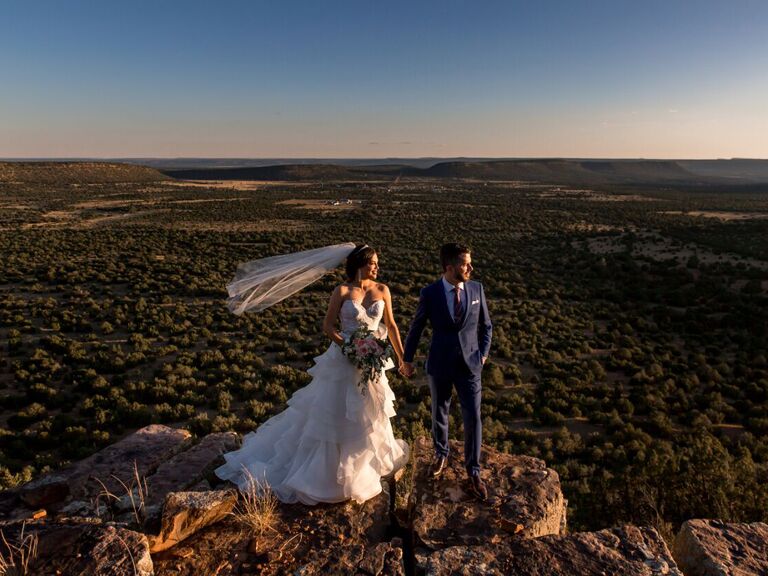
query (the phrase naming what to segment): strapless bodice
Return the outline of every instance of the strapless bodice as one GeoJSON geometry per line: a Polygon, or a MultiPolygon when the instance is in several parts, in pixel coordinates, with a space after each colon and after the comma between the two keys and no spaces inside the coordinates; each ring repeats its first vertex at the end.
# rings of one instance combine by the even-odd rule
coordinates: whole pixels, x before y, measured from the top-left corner
{"type": "Polygon", "coordinates": [[[349,299],[347,299],[342,304],[340,311],[340,316],[342,332],[348,335],[363,326],[374,332],[378,332],[385,307],[383,299],[375,300],[371,305],[366,308],[361,302],[349,299]]]}

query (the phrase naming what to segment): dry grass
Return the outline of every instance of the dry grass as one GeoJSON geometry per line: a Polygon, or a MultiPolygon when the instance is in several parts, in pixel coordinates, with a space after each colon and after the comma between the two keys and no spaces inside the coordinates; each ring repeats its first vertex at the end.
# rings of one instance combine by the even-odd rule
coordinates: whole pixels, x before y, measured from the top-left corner
{"type": "Polygon", "coordinates": [[[116,476],[112,475],[115,480],[120,483],[126,493],[123,497],[118,496],[111,492],[102,481],[97,478],[94,479],[101,485],[102,489],[96,497],[95,509],[97,515],[100,515],[99,504],[101,499],[105,498],[112,501],[119,501],[127,495],[133,515],[137,525],[141,525],[145,519],[146,507],[145,503],[148,495],[148,486],[145,478],[142,478],[139,473],[136,461],[134,461],[134,475],[128,484],[116,476]]]}
{"type": "Polygon", "coordinates": [[[276,526],[279,520],[278,511],[279,502],[266,479],[261,480],[254,478],[248,470],[243,470],[247,479],[246,488],[240,490],[241,497],[232,513],[240,524],[256,537],[262,537],[269,533],[277,533],[276,526]]]}
{"type": "Polygon", "coordinates": [[[30,573],[29,571],[31,563],[35,558],[37,553],[38,539],[37,534],[24,535],[25,524],[23,524],[17,543],[13,544],[7,541],[3,532],[0,529],[0,538],[3,545],[6,549],[0,556],[0,576],[22,576],[30,573]]]}

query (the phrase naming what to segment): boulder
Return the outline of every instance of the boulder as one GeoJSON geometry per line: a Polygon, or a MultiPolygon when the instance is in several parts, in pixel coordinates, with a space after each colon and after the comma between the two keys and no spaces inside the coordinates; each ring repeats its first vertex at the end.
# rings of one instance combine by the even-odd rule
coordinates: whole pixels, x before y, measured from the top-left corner
{"type": "Polygon", "coordinates": [[[295,541],[283,546],[282,557],[283,567],[273,573],[299,573],[303,576],[333,574],[354,574],[367,566],[369,570],[375,567],[382,570],[378,574],[396,574],[384,571],[386,566],[402,565],[402,554],[391,543],[388,534],[390,527],[390,497],[387,484],[383,483],[383,491],[377,496],[362,504],[352,501],[336,504],[325,504],[312,507],[300,505],[281,506],[281,524],[278,531],[285,536],[281,539],[284,544],[288,537],[295,536],[295,541]]]}
{"type": "Polygon", "coordinates": [[[0,516],[9,519],[23,517],[27,515],[20,505],[35,509],[44,507],[65,516],[77,515],[100,515],[115,503],[118,512],[136,508],[140,515],[144,509],[160,508],[169,492],[209,487],[206,478],[221,461],[223,453],[238,448],[239,436],[233,432],[211,434],[186,450],[190,436],[189,432],[160,425],[150,425],[137,431],[118,442],[60,471],[37,478],[14,491],[0,493],[0,516]],[[129,497],[127,487],[133,492],[133,500],[129,497]]]}
{"type": "Polygon", "coordinates": [[[65,472],[69,482],[72,499],[88,501],[104,495],[106,491],[119,497],[126,493],[125,486],[136,484],[136,474],[142,481],[161,464],[183,449],[191,435],[188,431],[172,428],[162,425],[150,425],[138,430],[125,438],[78,462],[70,469],[65,472]]]}
{"type": "Polygon", "coordinates": [[[168,549],[205,527],[220,521],[228,515],[233,509],[237,500],[237,493],[234,489],[202,492],[173,492],[167,495],[162,511],[161,525],[159,535],[149,537],[150,552],[155,553],[168,549]]]}
{"type": "Polygon", "coordinates": [[[220,523],[197,532],[179,545],[154,555],[156,574],[192,575],[209,574],[256,574],[269,575],[300,574],[304,576],[332,574],[377,574],[383,576],[402,576],[404,572],[402,546],[390,534],[390,495],[385,488],[380,494],[362,504],[351,501],[334,504],[307,506],[300,504],[279,504],[275,512],[276,516],[274,525],[259,535],[238,519],[237,509],[220,523]]]}
{"type": "Polygon", "coordinates": [[[376,545],[366,551],[365,555],[357,567],[358,573],[369,574],[375,576],[405,576],[402,541],[396,539],[391,542],[383,542],[376,545]]]}
{"type": "Polygon", "coordinates": [[[3,534],[8,542],[17,547],[36,547],[25,574],[32,576],[47,576],[55,574],[87,576],[153,576],[154,572],[147,539],[143,534],[112,525],[85,523],[65,524],[26,523],[3,527],[3,534]]]}
{"type": "Polygon", "coordinates": [[[69,486],[68,479],[65,475],[50,474],[31,481],[22,486],[19,491],[19,495],[22,501],[30,508],[39,508],[65,500],[69,494],[69,486]]]}
{"type": "Polygon", "coordinates": [[[490,543],[478,546],[453,546],[434,552],[421,558],[420,564],[426,575],[477,574],[500,576],[511,574],[518,576],[602,576],[610,574],[625,576],[683,576],[677,567],[664,541],[655,529],[629,526],[589,533],[578,533],[566,536],[548,536],[532,539],[490,543]]]}
{"type": "MultiPolygon", "coordinates": [[[[184,448],[191,436],[189,432],[160,425],[151,425],[140,429],[121,440],[84,459],[54,473],[43,476],[28,483],[18,490],[18,497],[30,508],[45,507],[50,510],[58,511],[59,516],[70,516],[74,513],[84,516],[94,515],[98,516],[106,512],[115,501],[127,495],[128,489],[137,490],[137,485],[141,484],[143,490],[146,477],[184,448]]],[[[136,496],[136,503],[140,502],[142,497],[136,496]]]]}
{"type": "Polygon", "coordinates": [[[148,490],[146,501],[147,506],[162,504],[169,493],[187,490],[205,480],[206,475],[212,471],[223,459],[222,455],[226,452],[236,449],[239,444],[238,434],[231,432],[209,434],[198,443],[174,456],[161,464],[152,475],[148,477],[146,482],[148,490]]]}
{"type": "Polygon", "coordinates": [[[433,479],[428,472],[434,456],[431,440],[423,437],[416,440],[412,453],[413,480],[409,498],[409,514],[415,535],[421,543],[432,549],[444,548],[449,546],[483,544],[495,538],[531,538],[547,535],[557,535],[564,531],[566,512],[566,502],[562,493],[558,474],[538,458],[506,454],[484,446],[481,475],[488,489],[490,499],[484,503],[478,502],[469,491],[469,481],[463,465],[463,444],[451,440],[452,457],[439,479],[433,479]]]}
{"type": "Polygon", "coordinates": [[[727,523],[716,520],[695,519],[684,522],[673,544],[673,554],[678,564],[687,576],[755,576],[768,574],[768,523],[727,523]]]}

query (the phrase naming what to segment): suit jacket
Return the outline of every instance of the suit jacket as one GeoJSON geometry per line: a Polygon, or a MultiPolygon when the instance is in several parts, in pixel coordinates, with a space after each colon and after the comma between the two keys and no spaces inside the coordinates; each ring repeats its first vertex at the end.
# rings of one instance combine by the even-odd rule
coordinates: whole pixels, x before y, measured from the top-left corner
{"type": "Polygon", "coordinates": [[[489,355],[492,333],[492,326],[482,285],[474,280],[465,283],[467,305],[461,323],[455,323],[450,314],[443,284],[441,279],[421,290],[419,303],[405,342],[404,357],[405,362],[412,362],[422,333],[428,320],[432,328],[432,337],[426,367],[427,374],[437,377],[451,377],[455,370],[457,352],[461,354],[468,368],[477,375],[482,371],[482,358],[489,355]]]}

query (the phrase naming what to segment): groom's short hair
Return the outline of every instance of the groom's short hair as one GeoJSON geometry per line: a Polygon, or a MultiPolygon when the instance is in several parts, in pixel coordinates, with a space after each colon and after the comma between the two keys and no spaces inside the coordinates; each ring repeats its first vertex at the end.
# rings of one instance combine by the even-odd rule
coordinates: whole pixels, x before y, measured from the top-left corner
{"type": "Polygon", "coordinates": [[[471,253],[471,249],[467,246],[456,243],[446,243],[440,247],[440,259],[443,270],[445,271],[449,265],[457,266],[461,255],[471,253]]]}

